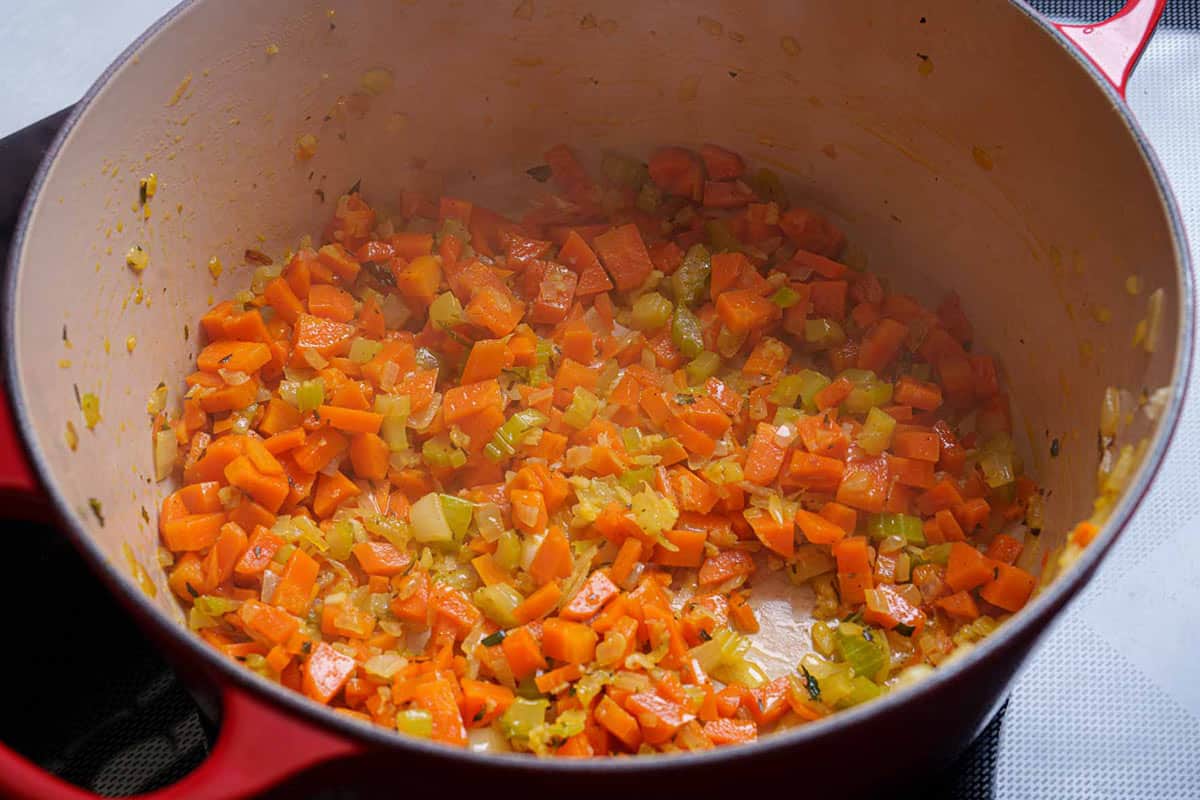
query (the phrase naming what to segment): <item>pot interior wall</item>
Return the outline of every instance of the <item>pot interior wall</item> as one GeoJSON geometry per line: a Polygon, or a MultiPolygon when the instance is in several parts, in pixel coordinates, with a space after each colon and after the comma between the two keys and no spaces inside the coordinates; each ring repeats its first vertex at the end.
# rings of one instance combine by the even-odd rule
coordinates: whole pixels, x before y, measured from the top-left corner
{"type": "Polygon", "coordinates": [[[1016,434],[1034,475],[1050,490],[1045,546],[1090,509],[1097,458],[1095,439],[1101,393],[1110,383],[1136,392],[1168,383],[1174,361],[1181,292],[1163,202],[1118,111],[1073,59],[1020,9],[1003,2],[840,3],[746,4],[657,2],[364,3],[288,2],[239,3],[214,1],[191,4],[117,69],[72,130],[45,181],[24,240],[16,298],[17,392],[33,423],[26,433],[44,456],[70,509],[111,560],[129,575],[123,545],[147,568],[163,611],[182,620],[156,563],[156,510],[172,485],[154,482],[145,396],[163,380],[176,400],[201,345],[195,323],[207,305],[248,285],[243,252],[252,247],[279,259],[307,233],[318,237],[338,195],[359,179],[367,199],[387,211],[403,188],[444,191],[511,210],[540,187],[524,173],[561,140],[586,153],[609,149],[645,156],[656,144],[718,142],[782,174],[795,201],[831,212],[849,233],[854,258],[930,303],[953,288],[976,326],[976,350],[1002,357],[1017,413],[1016,434]],[[1152,357],[1130,344],[1150,289],[1166,289],[1161,345],[1152,357]],[[102,420],[88,431],[77,407],[78,392],[98,395],[102,420]],[[153,172],[159,181],[148,219],[138,207],[138,180],[153,172]],[[136,244],[149,251],[149,265],[140,276],[126,266],[125,253],[136,244]],[[294,143],[304,133],[318,137],[316,156],[298,161],[294,143]],[[70,420],[78,433],[78,449],[69,448],[63,431],[70,420]],[[1140,278],[1141,295],[1125,291],[1130,275],[1140,278]],[[207,266],[215,255],[224,267],[216,280],[207,266]]]}

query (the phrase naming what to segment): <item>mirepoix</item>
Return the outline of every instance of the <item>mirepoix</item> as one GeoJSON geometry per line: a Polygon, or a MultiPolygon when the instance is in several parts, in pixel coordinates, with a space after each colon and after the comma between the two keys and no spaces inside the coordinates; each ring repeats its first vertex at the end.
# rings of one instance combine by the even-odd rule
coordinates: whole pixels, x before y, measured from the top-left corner
{"type": "Polygon", "coordinates": [[[462,199],[405,192],[371,207],[357,189],[341,197],[320,241],[256,269],[249,288],[212,307],[200,320],[205,339],[181,405],[153,407],[157,474],[180,482],[163,503],[159,521],[171,585],[199,636],[246,667],[354,718],[455,746],[478,736],[542,756],[583,757],[708,749],[742,742],[864,702],[985,635],[1029,600],[1036,580],[1024,566],[1035,539],[1023,520],[1042,499],[1013,447],[1009,402],[996,361],[972,346],[972,328],[953,293],[931,309],[887,280],[841,261],[846,237],[826,216],[790,201],[778,177],[719,146],[659,148],[647,162],[607,152],[591,173],[566,146],[554,146],[529,173],[530,207],[517,220],[462,199]],[[752,657],[757,581],[782,575],[816,598],[812,640],[794,642],[794,670],[770,675],[752,657]]]}

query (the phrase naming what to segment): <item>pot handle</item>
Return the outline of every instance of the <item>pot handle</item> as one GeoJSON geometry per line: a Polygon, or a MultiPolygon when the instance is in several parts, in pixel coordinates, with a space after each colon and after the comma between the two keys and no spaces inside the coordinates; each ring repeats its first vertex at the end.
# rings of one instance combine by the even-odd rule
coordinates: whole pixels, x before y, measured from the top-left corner
{"type": "Polygon", "coordinates": [[[32,503],[39,503],[42,494],[39,483],[31,467],[27,464],[19,436],[16,430],[14,420],[2,384],[0,384],[0,494],[20,496],[27,499],[32,503]]]}
{"type": "MultiPolygon", "coordinates": [[[[217,740],[206,761],[175,784],[139,797],[149,800],[233,800],[255,796],[295,774],[324,762],[364,752],[365,747],[357,742],[323,730],[257,698],[242,688],[228,685],[222,688],[222,718],[217,740]]],[[[27,462],[4,389],[0,384],[0,497],[6,501],[5,512],[37,518],[49,517],[48,505],[35,472],[27,462]]],[[[39,799],[52,797],[67,800],[98,800],[99,796],[60,779],[0,743],[0,797],[39,799]]]]}
{"type": "Polygon", "coordinates": [[[1124,99],[1128,78],[1150,39],[1165,7],[1166,0],[1129,0],[1115,15],[1099,23],[1081,25],[1058,23],[1052,24],[1096,67],[1124,99]]]}
{"type": "MultiPolygon", "coordinates": [[[[255,698],[242,688],[224,687],[222,721],[217,740],[207,759],[192,772],[175,784],[148,794],[137,795],[139,800],[236,800],[255,797],[292,776],[318,764],[364,752],[364,746],[335,734],[321,730],[255,698]]],[[[0,744],[0,796],[36,800],[53,797],[63,800],[101,800],[99,796],[60,779],[0,744]]]]}

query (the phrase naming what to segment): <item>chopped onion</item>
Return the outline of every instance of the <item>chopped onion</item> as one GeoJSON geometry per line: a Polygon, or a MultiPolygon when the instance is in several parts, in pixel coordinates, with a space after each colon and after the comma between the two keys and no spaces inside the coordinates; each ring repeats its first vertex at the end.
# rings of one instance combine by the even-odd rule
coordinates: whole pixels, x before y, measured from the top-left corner
{"type": "Polygon", "coordinates": [[[155,481],[165,480],[172,473],[178,454],[178,441],[173,428],[164,428],[156,433],[154,437],[154,453],[155,481]]]}

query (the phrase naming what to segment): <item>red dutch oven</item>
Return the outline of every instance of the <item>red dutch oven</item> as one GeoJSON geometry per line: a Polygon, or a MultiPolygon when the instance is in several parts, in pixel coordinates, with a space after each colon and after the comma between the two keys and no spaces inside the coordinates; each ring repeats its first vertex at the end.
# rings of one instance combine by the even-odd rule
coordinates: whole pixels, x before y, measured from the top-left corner
{"type": "MultiPolygon", "coordinates": [[[[1180,218],[1161,170],[1122,99],[1126,80],[1162,11],[1164,0],[1132,0],[1115,17],[1092,26],[1054,24],[1008,0],[762,4],[549,0],[444,4],[365,0],[329,11],[327,2],[191,0],[165,16],[121,55],[75,108],[38,172],[17,229],[3,298],[8,404],[0,404],[0,482],[10,517],[47,503],[67,536],[221,720],[219,737],[206,763],[155,798],[252,797],[313,767],[310,778],[390,791],[415,784],[492,791],[505,786],[576,792],[660,791],[700,782],[713,790],[778,779],[845,795],[924,774],[958,754],[993,715],[1031,647],[1093,573],[1148,489],[1179,416],[1192,353],[1192,281],[1180,218]],[[926,679],[871,703],[745,746],[690,755],[579,761],[449,749],[352,721],[237,666],[190,633],[158,567],[155,511],[171,485],[154,481],[144,397],[160,381],[186,374],[199,346],[189,329],[209,303],[246,285],[245,247],[280,253],[323,225],[330,209],[320,201],[361,179],[368,197],[393,197],[400,188],[446,190],[504,209],[525,191],[523,171],[559,140],[586,152],[609,148],[644,154],[657,144],[719,142],[782,174],[792,194],[833,214],[871,268],[920,293],[957,290],[985,347],[1003,357],[1030,469],[1051,492],[1041,546],[1054,555],[1074,521],[1092,513],[1100,398],[1108,385],[1132,392],[1161,387],[1155,418],[1140,413],[1124,436],[1145,443],[1144,456],[1103,531],[1082,555],[998,632],[926,679]],[[137,178],[157,174],[152,218],[137,212],[137,178]],[[101,421],[88,430],[77,406],[80,391],[98,396],[101,421]],[[135,244],[150,252],[150,266],[139,276],[124,266],[125,252],[135,244]],[[295,142],[306,135],[319,142],[312,160],[296,161],[295,142]],[[215,255],[228,267],[217,281],[206,267],[215,255]],[[1048,459],[1050,436],[1061,440],[1062,457],[1048,459]],[[68,420],[79,440],[68,446],[68,420]]],[[[0,747],[0,792],[17,797],[91,797],[0,747]]]]}

